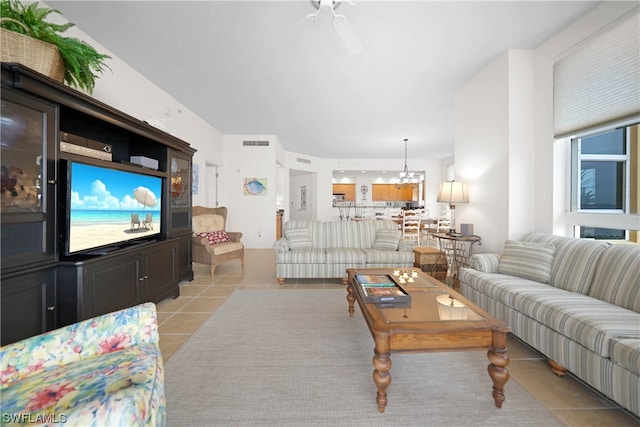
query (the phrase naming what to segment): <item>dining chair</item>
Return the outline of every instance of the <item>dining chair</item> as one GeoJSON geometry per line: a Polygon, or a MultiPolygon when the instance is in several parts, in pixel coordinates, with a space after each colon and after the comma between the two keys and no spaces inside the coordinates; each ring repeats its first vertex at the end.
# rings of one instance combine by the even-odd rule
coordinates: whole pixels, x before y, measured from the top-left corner
{"type": "Polygon", "coordinates": [[[402,223],[402,234],[404,238],[410,239],[416,241],[417,246],[420,246],[421,218],[422,210],[418,209],[414,210],[406,210],[403,212],[402,223]]]}
{"type": "Polygon", "coordinates": [[[385,203],[377,203],[374,207],[374,218],[380,220],[386,219],[387,218],[386,207],[385,203]]]}

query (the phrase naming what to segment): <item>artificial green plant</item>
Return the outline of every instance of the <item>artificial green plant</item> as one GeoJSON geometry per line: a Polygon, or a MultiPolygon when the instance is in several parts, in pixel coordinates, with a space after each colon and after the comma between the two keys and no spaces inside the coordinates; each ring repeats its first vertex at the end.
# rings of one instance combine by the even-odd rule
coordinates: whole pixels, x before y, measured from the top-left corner
{"type": "Polygon", "coordinates": [[[57,10],[46,7],[38,7],[38,2],[32,3],[27,6],[16,0],[1,0],[0,5],[2,19],[1,24],[2,28],[22,34],[55,45],[58,49],[65,67],[64,82],[68,85],[83,89],[89,93],[93,92],[96,78],[108,67],[103,61],[111,56],[98,53],[93,47],[81,40],[71,37],[65,37],[60,35],[74,25],[73,23],[59,24],[49,22],[45,19],[52,13],[62,14],[57,10]]]}

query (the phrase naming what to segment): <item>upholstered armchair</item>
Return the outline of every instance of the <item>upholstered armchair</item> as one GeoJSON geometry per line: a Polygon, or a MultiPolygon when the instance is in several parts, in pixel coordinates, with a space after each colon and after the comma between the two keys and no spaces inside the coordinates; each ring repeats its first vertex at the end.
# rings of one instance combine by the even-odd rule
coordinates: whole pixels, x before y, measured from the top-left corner
{"type": "Polygon", "coordinates": [[[227,215],[227,207],[211,208],[200,206],[194,206],[192,210],[192,228],[193,232],[192,241],[192,262],[210,265],[211,273],[212,277],[218,264],[233,259],[240,259],[241,265],[244,268],[244,246],[240,240],[242,236],[242,232],[230,232],[225,230],[227,215]]]}

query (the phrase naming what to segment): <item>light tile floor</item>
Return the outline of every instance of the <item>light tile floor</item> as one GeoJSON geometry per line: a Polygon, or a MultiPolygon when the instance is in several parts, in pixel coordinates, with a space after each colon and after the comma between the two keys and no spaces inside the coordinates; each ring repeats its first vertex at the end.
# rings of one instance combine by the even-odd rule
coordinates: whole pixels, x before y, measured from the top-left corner
{"type": "MultiPolygon", "coordinates": [[[[160,345],[165,362],[191,335],[236,289],[245,288],[275,289],[316,288],[344,288],[340,280],[326,279],[311,279],[287,280],[284,285],[278,285],[275,275],[275,255],[272,249],[247,249],[245,257],[245,269],[241,268],[239,261],[233,260],[217,267],[215,277],[210,278],[208,266],[193,263],[195,276],[193,282],[183,282],[180,287],[180,298],[168,299],[157,305],[160,336],[160,345]]],[[[584,427],[589,426],[599,427],[610,426],[622,427],[640,425],[640,420],[570,375],[560,379],[553,374],[544,358],[537,352],[510,335],[508,345],[509,350],[511,381],[516,381],[527,390],[568,426],[584,427]]],[[[507,382],[507,401],[508,405],[508,386],[507,382]]]]}

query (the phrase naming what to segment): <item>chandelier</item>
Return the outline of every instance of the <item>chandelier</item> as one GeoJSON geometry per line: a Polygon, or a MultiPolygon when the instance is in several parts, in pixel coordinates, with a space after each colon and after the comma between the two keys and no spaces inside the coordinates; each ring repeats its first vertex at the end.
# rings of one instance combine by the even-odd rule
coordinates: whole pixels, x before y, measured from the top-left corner
{"type": "Polygon", "coordinates": [[[399,175],[400,177],[398,181],[394,185],[396,189],[402,189],[409,188],[413,189],[418,186],[418,182],[414,172],[409,172],[407,164],[407,145],[408,139],[404,139],[405,148],[404,169],[399,175]]]}

